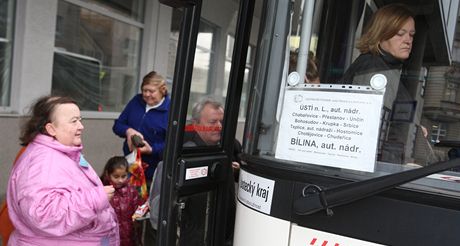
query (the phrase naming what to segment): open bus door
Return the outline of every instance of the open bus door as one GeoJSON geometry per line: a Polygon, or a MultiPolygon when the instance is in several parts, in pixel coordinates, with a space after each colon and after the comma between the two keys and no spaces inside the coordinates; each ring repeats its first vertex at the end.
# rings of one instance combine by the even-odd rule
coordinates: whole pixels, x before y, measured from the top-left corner
{"type": "Polygon", "coordinates": [[[211,10],[217,13],[225,13],[226,5],[214,5],[225,1],[164,0],[166,4],[181,10],[183,15],[174,78],[173,99],[165,157],[159,223],[159,245],[192,245],[190,238],[198,239],[200,245],[225,245],[226,206],[231,199],[225,191],[228,186],[223,180],[230,167],[230,154],[235,133],[236,111],[240,99],[245,57],[253,5],[260,7],[256,58],[252,75],[243,144],[242,164],[239,178],[235,228],[233,244],[238,246],[255,245],[274,246],[335,245],[458,245],[460,238],[460,176],[457,170],[460,126],[459,67],[454,46],[459,4],[459,0],[416,0],[316,1],[312,0],[256,1],[241,1],[235,33],[235,45],[225,106],[222,139],[217,145],[191,148],[183,147],[186,116],[196,95],[192,84],[195,76],[202,75],[193,69],[199,64],[197,42],[205,22],[200,20],[200,13],[211,10]],[[405,3],[414,12],[416,27],[411,56],[403,65],[395,82],[399,84],[396,98],[392,103],[384,102],[385,89],[378,84],[389,77],[376,73],[375,81],[367,85],[340,84],[340,78],[360,53],[354,48],[373,12],[387,4],[405,3]],[[320,84],[303,83],[310,53],[315,57],[320,84]],[[184,212],[194,201],[193,197],[198,197],[202,223],[196,228],[188,226],[188,222],[196,222],[184,212]],[[191,179],[186,173],[203,173],[191,179]]]}
{"type": "Polygon", "coordinates": [[[391,245],[460,245],[460,185],[458,143],[460,126],[459,87],[460,76],[454,43],[460,1],[428,0],[402,1],[340,1],[288,0],[282,1],[264,1],[257,45],[256,65],[252,79],[250,100],[245,129],[243,162],[239,180],[234,245],[294,246],[391,245]],[[405,3],[414,14],[416,30],[410,58],[402,65],[397,78],[380,73],[373,74],[367,85],[356,85],[339,82],[346,70],[360,53],[354,47],[371,15],[378,9],[390,3],[405,3]],[[316,57],[320,84],[303,83],[309,52],[316,57]],[[385,79],[400,86],[394,102],[386,104],[383,98],[387,90],[380,86],[385,79]],[[297,66],[290,66],[293,59],[297,66]]]}
{"type": "MultiPolygon", "coordinates": [[[[174,74],[169,123],[163,163],[160,209],[158,224],[158,245],[222,245],[231,244],[231,238],[225,235],[234,228],[227,226],[229,206],[236,199],[230,192],[234,187],[233,176],[231,164],[242,84],[245,71],[246,57],[254,1],[228,1],[226,6],[233,6],[235,11],[230,13],[228,8],[218,20],[237,26],[231,33],[234,35],[233,52],[226,56],[231,58],[231,66],[227,81],[218,81],[212,68],[215,62],[226,55],[221,52],[214,52],[213,47],[220,46],[225,38],[220,36],[210,22],[201,17],[202,12],[212,13],[216,3],[212,0],[161,0],[160,2],[173,7],[173,14],[180,16],[180,23],[177,53],[174,74]],[[191,108],[205,97],[211,97],[215,100],[223,102],[224,113],[223,119],[213,119],[212,127],[194,128],[189,125],[193,113],[191,108]],[[221,132],[219,135],[220,141],[208,142],[200,134],[202,144],[187,138],[190,131],[215,133],[216,129],[221,132]],[[201,82],[200,86],[194,85],[201,82]]],[[[220,51],[229,51],[221,48],[220,51]]],[[[221,69],[221,74],[225,71],[221,69]]]]}

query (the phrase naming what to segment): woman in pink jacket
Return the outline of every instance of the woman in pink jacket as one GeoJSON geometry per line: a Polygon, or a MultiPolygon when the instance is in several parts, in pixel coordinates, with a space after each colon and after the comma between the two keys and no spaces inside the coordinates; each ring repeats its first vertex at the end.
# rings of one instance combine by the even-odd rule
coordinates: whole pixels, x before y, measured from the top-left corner
{"type": "Polygon", "coordinates": [[[110,186],[103,186],[97,174],[81,154],[82,148],[81,136],[83,127],[79,108],[74,101],[68,98],[47,96],[39,99],[32,109],[32,115],[23,127],[20,139],[23,145],[27,145],[25,152],[21,155],[11,172],[8,184],[7,199],[9,214],[15,228],[9,239],[8,245],[76,245],[80,246],[107,245],[119,245],[119,236],[116,215],[109,202],[115,189],[110,186]]]}

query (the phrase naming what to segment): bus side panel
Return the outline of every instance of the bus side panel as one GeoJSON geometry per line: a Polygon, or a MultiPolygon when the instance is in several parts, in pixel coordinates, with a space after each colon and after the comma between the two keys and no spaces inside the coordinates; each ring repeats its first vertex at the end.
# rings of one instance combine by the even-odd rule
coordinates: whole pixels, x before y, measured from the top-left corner
{"type": "Polygon", "coordinates": [[[260,245],[267,246],[285,246],[289,245],[290,227],[291,223],[288,221],[282,220],[259,212],[249,208],[237,201],[237,207],[234,236],[234,246],[260,245]]]}

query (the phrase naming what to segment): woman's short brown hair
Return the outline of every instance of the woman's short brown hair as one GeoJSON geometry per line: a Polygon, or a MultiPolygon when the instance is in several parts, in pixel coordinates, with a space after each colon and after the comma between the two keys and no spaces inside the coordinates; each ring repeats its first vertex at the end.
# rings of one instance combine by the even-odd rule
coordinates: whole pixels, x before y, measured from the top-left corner
{"type": "Polygon", "coordinates": [[[141,90],[145,85],[150,84],[151,84],[158,87],[161,93],[165,96],[167,95],[167,88],[165,80],[162,76],[155,71],[152,71],[143,77],[143,80],[141,86],[141,90]]]}
{"type": "Polygon", "coordinates": [[[373,15],[370,20],[366,25],[365,32],[358,41],[357,46],[361,53],[369,53],[376,54],[381,53],[379,45],[381,41],[387,40],[391,38],[396,35],[409,18],[414,18],[413,13],[409,10],[407,6],[403,4],[389,4],[377,10],[373,15]]]}
{"type": "Polygon", "coordinates": [[[46,124],[52,121],[51,117],[53,116],[53,113],[58,105],[65,104],[77,104],[72,98],[60,96],[53,96],[49,95],[38,98],[32,107],[29,114],[30,116],[23,126],[21,130],[20,140],[22,145],[24,146],[30,143],[39,133],[42,134],[48,135],[48,134],[45,128],[46,124]]]}

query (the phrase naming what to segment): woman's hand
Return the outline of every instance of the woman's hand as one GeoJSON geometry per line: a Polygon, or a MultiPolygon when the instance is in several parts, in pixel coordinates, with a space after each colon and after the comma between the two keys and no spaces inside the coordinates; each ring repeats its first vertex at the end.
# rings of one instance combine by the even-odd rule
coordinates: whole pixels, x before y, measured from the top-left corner
{"type": "Polygon", "coordinates": [[[126,137],[128,146],[130,151],[132,151],[134,148],[133,144],[131,140],[131,139],[133,135],[137,135],[141,137],[143,139],[144,139],[143,135],[139,132],[132,128],[128,128],[126,131],[126,137]]]}
{"type": "Polygon", "coordinates": [[[152,154],[153,152],[153,148],[151,147],[147,141],[143,140],[144,146],[140,148],[139,148],[142,154],[152,154]]]}
{"type": "Polygon", "coordinates": [[[104,186],[104,190],[106,193],[109,201],[111,200],[114,194],[115,190],[113,186],[111,185],[107,185],[109,186],[104,186]]]}
{"type": "Polygon", "coordinates": [[[238,172],[240,169],[240,164],[238,162],[234,161],[232,163],[232,168],[233,172],[238,172]]]}

